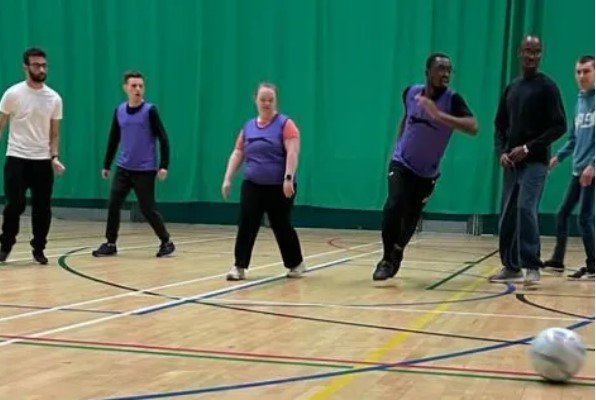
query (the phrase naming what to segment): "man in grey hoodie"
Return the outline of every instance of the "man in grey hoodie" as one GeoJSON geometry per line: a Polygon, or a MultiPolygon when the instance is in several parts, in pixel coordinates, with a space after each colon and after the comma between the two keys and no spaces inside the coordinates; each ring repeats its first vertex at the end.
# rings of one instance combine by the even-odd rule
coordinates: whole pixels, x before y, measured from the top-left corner
{"type": "Polygon", "coordinates": [[[571,279],[594,279],[595,253],[594,209],[595,205],[594,164],[595,129],[594,112],[595,85],[594,56],[583,56],[576,62],[576,79],[580,90],[576,104],[574,122],[570,128],[568,141],[556,154],[550,161],[550,169],[554,168],[572,153],[572,175],[565,198],[559,210],[557,218],[557,241],[551,258],[544,263],[544,269],[561,273],[565,270],[564,260],[568,233],[568,220],[574,208],[579,202],[580,206],[578,224],[581,234],[586,255],[586,264],[574,273],[567,276],[571,279]]]}

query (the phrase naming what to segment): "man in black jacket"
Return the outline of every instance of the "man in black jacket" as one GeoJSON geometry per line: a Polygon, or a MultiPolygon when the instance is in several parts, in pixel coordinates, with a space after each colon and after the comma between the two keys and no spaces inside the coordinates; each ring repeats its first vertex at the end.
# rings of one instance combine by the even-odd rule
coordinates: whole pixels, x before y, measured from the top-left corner
{"type": "Polygon", "coordinates": [[[492,282],[517,281],[523,278],[522,268],[526,269],[526,284],[537,284],[540,280],[540,268],[542,264],[540,256],[540,237],[538,221],[538,211],[548,170],[548,164],[550,156],[550,145],[566,132],[566,118],[560,92],[555,82],[538,69],[542,54],[542,43],[538,37],[528,35],[522,40],[518,55],[522,63],[522,75],[509,84],[502,95],[495,120],[495,144],[501,164],[504,169],[504,181],[501,218],[499,225],[499,244],[500,256],[503,270],[488,279],[492,282]]]}

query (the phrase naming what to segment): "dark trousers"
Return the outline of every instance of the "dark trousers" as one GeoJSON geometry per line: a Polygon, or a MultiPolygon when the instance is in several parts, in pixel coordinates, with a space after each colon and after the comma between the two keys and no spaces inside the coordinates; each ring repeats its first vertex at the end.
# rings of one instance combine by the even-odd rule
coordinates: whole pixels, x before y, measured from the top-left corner
{"type": "Polygon", "coordinates": [[[141,211],[143,215],[162,242],[168,242],[170,237],[162,218],[156,208],[155,197],[155,187],[156,171],[131,171],[118,167],[113,180],[108,208],[108,217],[106,231],[106,238],[109,243],[116,243],[118,236],[120,221],[120,211],[125,200],[132,188],[136,194],[141,211]]]}
{"type": "Polygon", "coordinates": [[[586,187],[582,187],[579,180],[579,176],[572,176],[566,195],[557,215],[557,232],[556,245],[553,253],[552,260],[563,263],[565,255],[568,235],[568,221],[575,207],[580,203],[580,208],[577,222],[581,234],[586,256],[586,266],[589,271],[594,271],[595,243],[594,220],[595,192],[594,179],[590,185],[586,187]]]}
{"type": "Polygon", "coordinates": [[[519,271],[523,268],[530,269],[537,269],[542,265],[540,237],[538,218],[538,212],[548,170],[547,165],[535,162],[518,168],[506,168],[504,172],[504,182],[502,202],[502,211],[499,226],[499,246],[501,262],[503,266],[514,271],[519,271]]]}
{"type": "Polygon", "coordinates": [[[291,212],[295,196],[287,199],[284,194],[282,185],[260,185],[244,179],[241,190],[240,214],[235,246],[235,267],[248,269],[250,262],[255,241],[265,212],[266,212],[279,249],[285,267],[291,269],[303,262],[302,251],[298,236],[291,222],[291,212]]]}
{"type": "Polygon", "coordinates": [[[383,259],[387,261],[392,259],[391,254],[397,248],[402,251],[409,242],[415,231],[423,209],[434,190],[437,178],[424,178],[417,175],[399,162],[392,161],[389,168],[388,177],[388,194],[383,211],[382,233],[383,247],[383,259]]]}
{"type": "Polygon", "coordinates": [[[45,249],[52,218],[51,205],[51,199],[54,180],[54,176],[50,160],[31,160],[7,156],[4,167],[4,189],[6,200],[3,216],[2,233],[0,237],[0,246],[3,251],[9,252],[15,243],[20,227],[20,218],[26,207],[26,191],[30,189],[32,214],[31,219],[33,238],[30,243],[34,250],[41,251],[45,249]]]}

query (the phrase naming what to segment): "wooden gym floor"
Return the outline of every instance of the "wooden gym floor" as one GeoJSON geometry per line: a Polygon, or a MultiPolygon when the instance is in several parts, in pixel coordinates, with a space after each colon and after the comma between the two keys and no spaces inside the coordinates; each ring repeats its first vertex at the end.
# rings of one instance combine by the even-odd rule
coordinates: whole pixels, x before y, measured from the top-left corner
{"type": "MultiPolygon", "coordinates": [[[[495,238],[424,234],[414,238],[398,277],[387,283],[374,284],[370,276],[380,253],[379,232],[299,229],[309,271],[302,279],[286,280],[272,233],[266,227],[261,230],[247,282],[225,282],[225,275],[233,260],[234,227],[168,225],[178,248],[174,257],[155,259],[157,242],[147,224],[123,224],[118,257],[97,259],[89,254],[102,240],[104,223],[54,220],[48,246],[49,266],[33,264],[28,246],[29,220],[24,218],[19,242],[6,265],[0,266],[0,399],[109,399],[192,398],[225,399],[432,399],[532,399],[594,399],[594,282],[570,282],[561,277],[545,276],[538,290],[527,291],[521,286],[488,283],[485,277],[499,269],[495,238]],[[584,367],[573,381],[565,385],[548,385],[534,374],[528,358],[528,340],[541,329],[552,326],[574,327],[581,334],[589,349],[584,367]]],[[[582,253],[579,241],[571,239],[568,261],[573,266],[581,264],[582,253]]],[[[543,240],[544,255],[551,252],[552,240],[543,240]]]]}

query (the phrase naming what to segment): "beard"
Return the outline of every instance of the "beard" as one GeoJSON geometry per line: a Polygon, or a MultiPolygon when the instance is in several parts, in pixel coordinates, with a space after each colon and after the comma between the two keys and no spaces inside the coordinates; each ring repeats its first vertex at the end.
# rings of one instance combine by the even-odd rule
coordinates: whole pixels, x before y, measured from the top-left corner
{"type": "Polygon", "coordinates": [[[45,73],[35,73],[29,72],[29,77],[30,75],[31,80],[37,83],[42,83],[46,80],[47,76],[45,73]]]}

